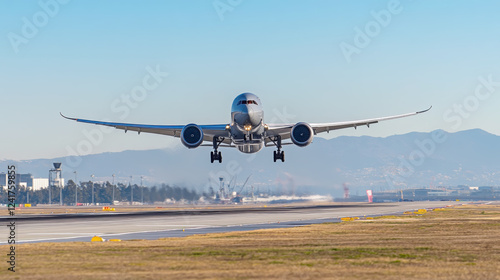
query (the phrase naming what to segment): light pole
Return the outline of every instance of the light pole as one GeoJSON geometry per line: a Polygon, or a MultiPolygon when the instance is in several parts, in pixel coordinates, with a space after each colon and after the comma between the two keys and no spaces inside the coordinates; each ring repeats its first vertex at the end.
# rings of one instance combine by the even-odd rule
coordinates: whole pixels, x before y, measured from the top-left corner
{"type": "Polygon", "coordinates": [[[112,203],[114,206],[115,197],[114,199],[115,195],[115,174],[113,174],[112,177],[113,177],[112,188],[112,203]]]}
{"type": "Polygon", "coordinates": [[[143,196],[143,176],[141,176],[141,203],[143,204],[144,203],[143,196]]]}
{"type": "Polygon", "coordinates": [[[52,185],[51,187],[52,181],[52,175],[53,177],[51,170],[53,169],[49,170],[49,179],[48,194],[48,204],[51,205],[51,191],[52,185]]]}
{"type": "Polygon", "coordinates": [[[59,178],[59,182],[60,194],[60,206],[64,205],[63,204],[63,189],[62,178],[59,178]]]}
{"type": "Polygon", "coordinates": [[[94,183],[93,181],[95,176],[93,174],[91,175],[92,181],[91,179],[92,189],[92,201],[91,205],[94,205],[94,183]]]}
{"type": "Polygon", "coordinates": [[[130,185],[131,193],[131,198],[130,205],[133,205],[133,188],[131,184],[132,178],[132,176],[130,176],[129,187],[130,185]]]}
{"type": "Polygon", "coordinates": [[[27,194],[27,204],[30,204],[29,200],[29,196],[30,190],[29,192],[29,187],[27,184],[26,188],[27,194]]]}
{"type": "Polygon", "coordinates": [[[78,189],[77,176],[77,171],[74,171],[75,177],[75,206],[77,206],[78,205],[77,200],[78,196],[77,198],[78,189]]]}

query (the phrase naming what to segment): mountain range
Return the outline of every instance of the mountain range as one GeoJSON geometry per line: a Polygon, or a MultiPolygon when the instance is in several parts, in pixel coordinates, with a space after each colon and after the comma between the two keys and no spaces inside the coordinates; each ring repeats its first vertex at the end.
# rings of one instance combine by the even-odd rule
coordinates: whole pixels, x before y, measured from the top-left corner
{"type": "Polygon", "coordinates": [[[96,181],[112,181],[112,174],[116,175],[116,182],[127,183],[132,179],[132,183],[139,184],[143,175],[145,185],[164,183],[191,187],[200,190],[205,190],[210,187],[217,189],[220,183],[218,177],[223,177],[226,184],[230,182],[238,189],[249,176],[248,185],[259,189],[278,190],[282,192],[331,194],[335,196],[341,195],[344,183],[350,188],[352,193],[363,193],[366,189],[381,190],[410,187],[470,185],[470,186],[497,185],[500,179],[500,136],[494,135],[479,129],[451,133],[439,130],[428,133],[417,132],[380,138],[365,136],[358,137],[342,136],[331,139],[315,138],[312,144],[304,148],[288,145],[284,146],[286,162],[273,162],[272,152],[274,148],[265,148],[257,154],[249,155],[243,154],[231,148],[221,148],[224,163],[210,163],[210,147],[202,147],[192,150],[182,147],[151,150],[117,152],[49,159],[39,159],[23,161],[0,160],[0,168],[6,172],[8,164],[16,164],[19,173],[31,173],[36,177],[47,178],[53,162],[62,162],[63,177],[67,180],[75,178],[75,170],[78,181],[90,181],[93,173],[96,181]]]}

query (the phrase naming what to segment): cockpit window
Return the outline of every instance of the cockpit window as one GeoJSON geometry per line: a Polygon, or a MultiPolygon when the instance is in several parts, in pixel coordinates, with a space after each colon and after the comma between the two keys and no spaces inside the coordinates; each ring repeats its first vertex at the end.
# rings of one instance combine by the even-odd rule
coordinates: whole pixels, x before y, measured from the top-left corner
{"type": "Polygon", "coordinates": [[[237,105],[246,104],[253,104],[258,105],[256,101],[254,100],[240,100],[237,105]]]}

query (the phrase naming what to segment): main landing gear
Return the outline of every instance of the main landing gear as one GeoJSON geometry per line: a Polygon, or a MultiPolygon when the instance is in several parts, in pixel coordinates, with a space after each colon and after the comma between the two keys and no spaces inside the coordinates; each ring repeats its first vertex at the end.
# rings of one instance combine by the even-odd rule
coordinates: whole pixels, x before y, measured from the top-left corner
{"type": "Polygon", "coordinates": [[[283,163],[285,160],[285,156],[284,151],[280,151],[278,148],[278,151],[275,151],[273,152],[274,156],[274,162],[278,161],[276,160],[281,160],[283,163]]]}
{"type": "Polygon", "coordinates": [[[219,163],[222,163],[222,157],[221,152],[218,152],[218,148],[225,138],[223,137],[219,137],[215,136],[214,138],[213,136],[213,146],[214,150],[215,151],[211,152],[211,163],[214,163],[214,161],[219,161],[219,163]]]}
{"type": "Polygon", "coordinates": [[[285,160],[285,156],[284,151],[281,151],[282,146],[281,141],[281,136],[277,136],[269,139],[276,145],[278,151],[274,151],[273,156],[274,154],[274,162],[278,161],[276,160],[281,160],[283,163],[285,160]]]}

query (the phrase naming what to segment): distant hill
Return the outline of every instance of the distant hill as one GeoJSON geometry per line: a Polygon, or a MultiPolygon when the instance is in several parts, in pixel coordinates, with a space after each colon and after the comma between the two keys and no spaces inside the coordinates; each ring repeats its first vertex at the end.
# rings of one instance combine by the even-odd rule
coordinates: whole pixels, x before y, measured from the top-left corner
{"type": "MultiPolygon", "coordinates": [[[[95,174],[96,180],[112,180],[112,174],[116,174],[117,182],[128,182],[129,176],[133,175],[133,182],[139,184],[140,176],[144,176],[146,184],[159,183],[167,183],[193,187],[202,190],[207,189],[211,177],[211,187],[218,188],[218,177],[223,176],[226,182],[236,175],[239,186],[252,173],[249,184],[257,188],[279,189],[304,193],[327,193],[338,195],[344,183],[349,185],[352,193],[358,192],[362,194],[365,189],[383,190],[408,186],[414,187],[448,185],[497,185],[500,180],[500,137],[481,130],[477,129],[453,133],[438,130],[430,133],[412,133],[381,138],[373,137],[353,137],[343,136],[328,140],[321,138],[315,138],[314,143],[304,149],[291,145],[285,146],[286,163],[273,162],[272,155],[273,148],[267,148],[254,155],[244,155],[231,148],[222,149],[223,164],[210,163],[210,148],[206,147],[190,150],[184,148],[138,151],[129,151],[82,156],[77,161],[75,157],[50,159],[41,159],[16,162],[20,173],[31,173],[36,177],[48,177],[48,171],[52,166],[52,162],[63,162],[63,175],[67,180],[74,178],[74,169],[78,172],[78,181],[90,181],[90,174],[95,174]]],[[[8,161],[1,161],[0,170],[5,171],[8,161]]]]}

